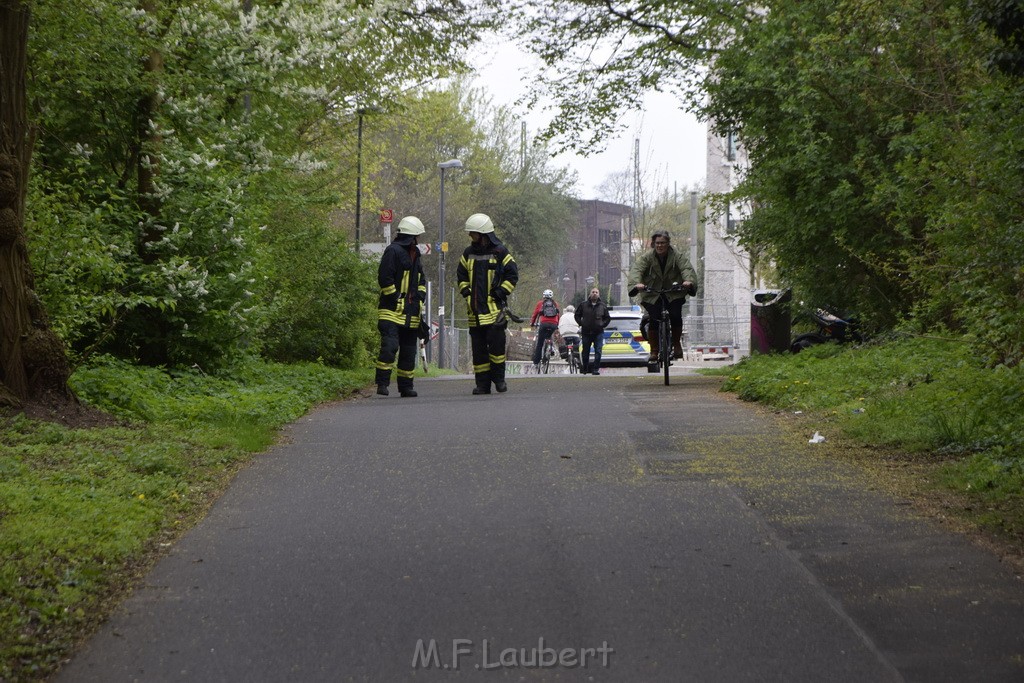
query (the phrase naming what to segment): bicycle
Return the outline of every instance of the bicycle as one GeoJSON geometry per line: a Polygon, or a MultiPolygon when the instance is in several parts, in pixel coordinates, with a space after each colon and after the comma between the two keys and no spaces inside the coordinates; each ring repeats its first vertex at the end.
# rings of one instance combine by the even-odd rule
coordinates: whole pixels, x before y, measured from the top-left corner
{"type": "MultiPolygon", "coordinates": [[[[651,324],[657,325],[659,344],[659,358],[653,363],[649,363],[647,370],[657,372],[659,368],[663,371],[665,385],[670,386],[670,374],[669,369],[672,363],[671,321],[668,315],[668,306],[669,302],[667,294],[673,292],[687,292],[692,297],[695,293],[695,286],[691,285],[688,289],[678,283],[673,283],[668,289],[658,289],[648,288],[643,291],[659,295],[660,313],[659,317],[651,316],[647,327],[648,331],[651,324]]],[[[629,296],[635,296],[640,290],[634,288],[629,291],[629,296]]]]}
{"type": "Polygon", "coordinates": [[[574,339],[566,340],[568,369],[570,374],[580,374],[582,371],[581,359],[579,353],[578,342],[574,339]]]}
{"type": "Polygon", "coordinates": [[[542,374],[548,374],[550,369],[550,363],[551,359],[556,353],[553,340],[550,336],[545,341],[542,350],[540,364],[540,369],[542,374]]]}

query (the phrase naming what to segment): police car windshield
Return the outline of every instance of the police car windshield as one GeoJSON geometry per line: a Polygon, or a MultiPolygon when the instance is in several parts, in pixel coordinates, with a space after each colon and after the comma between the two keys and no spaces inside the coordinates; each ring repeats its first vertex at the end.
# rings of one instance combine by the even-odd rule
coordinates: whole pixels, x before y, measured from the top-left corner
{"type": "Polygon", "coordinates": [[[629,331],[638,330],[640,325],[640,316],[634,317],[612,317],[610,324],[605,328],[607,332],[613,330],[620,331],[629,331]]]}

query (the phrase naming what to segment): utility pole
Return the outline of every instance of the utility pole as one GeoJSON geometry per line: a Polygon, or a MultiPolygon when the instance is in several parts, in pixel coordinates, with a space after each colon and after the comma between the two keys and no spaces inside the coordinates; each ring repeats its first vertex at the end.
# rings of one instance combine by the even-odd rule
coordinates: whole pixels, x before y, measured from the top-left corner
{"type": "Polygon", "coordinates": [[[445,171],[449,169],[462,168],[462,162],[456,158],[438,164],[440,171],[440,218],[439,241],[439,299],[440,303],[438,319],[439,323],[438,346],[438,368],[444,368],[444,354],[446,330],[445,325],[445,310],[446,306],[445,287],[445,256],[448,249],[445,234],[445,171]]]}

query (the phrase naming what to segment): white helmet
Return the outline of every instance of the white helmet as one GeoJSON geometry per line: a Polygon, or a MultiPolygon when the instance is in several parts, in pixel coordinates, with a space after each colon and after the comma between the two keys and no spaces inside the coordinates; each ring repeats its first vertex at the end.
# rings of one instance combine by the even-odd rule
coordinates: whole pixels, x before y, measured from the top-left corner
{"type": "Polygon", "coordinates": [[[576,310],[574,306],[570,304],[571,305],[566,306],[565,311],[567,313],[572,313],[576,310]]]}
{"type": "Polygon", "coordinates": [[[423,234],[425,230],[422,221],[414,216],[405,216],[400,222],[398,226],[398,231],[400,234],[415,235],[423,234]]]}
{"type": "Polygon", "coordinates": [[[494,228],[493,223],[488,215],[481,213],[470,215],[466,222],[465,227],[465,232],[490,233],[494,233],[494,228]]]}
{"type": "Polygon", "coordinates": [[[553,291],[549,289],[545,289],[543,292],[543,298],[553,298],[553,291]]]}

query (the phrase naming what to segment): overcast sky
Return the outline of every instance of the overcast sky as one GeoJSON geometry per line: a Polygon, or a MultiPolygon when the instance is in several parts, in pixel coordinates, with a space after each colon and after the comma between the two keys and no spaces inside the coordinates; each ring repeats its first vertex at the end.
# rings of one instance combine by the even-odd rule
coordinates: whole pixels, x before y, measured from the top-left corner
{"type": "MultiPolygon", "coordinates": [[[[624,116],[625,130],[618,139],[609,141],[604,152],[585,158],[574,155],[561,155],[553,160],[557,165],[571,167],[579,173],[578,191],[582,199],[598,198],[597,188],[611,174],[624,170],[633,171],[634,139],[640,138],[640,165],[648,193],[663,188],[682,192],[685,188],[703,184],[706,173],[706,126],[679,109],[674,98],[664,93],[651,93],[646,97],[642,107],[624,116]]],[[[546,125],[549,114],[545,112],[526,112],[515,107],[515,100],[527,91],[523,78],[529,78],[535,62],[511,44],[497,45],[497,41],[485,52],[479,50],[471,56],[479,74],[475,84],[488,92],[496,104],[509,105],[526,121],[529,132],[534,133],[546,125]]]]}

